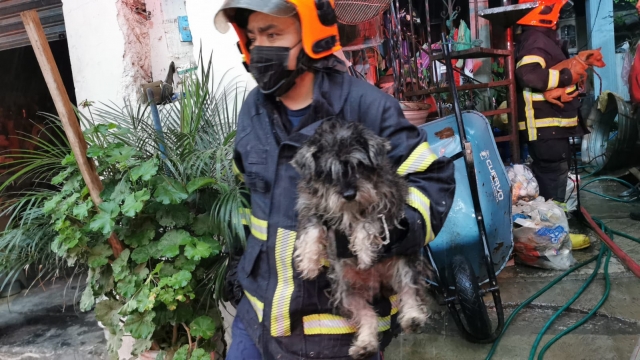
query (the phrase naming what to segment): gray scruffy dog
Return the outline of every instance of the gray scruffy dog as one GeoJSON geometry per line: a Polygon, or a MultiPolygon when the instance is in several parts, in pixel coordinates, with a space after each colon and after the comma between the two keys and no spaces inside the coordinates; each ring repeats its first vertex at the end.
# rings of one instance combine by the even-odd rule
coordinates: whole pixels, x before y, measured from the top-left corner
{"type": "Polygon", "coordinates": [[[424,281],[427,270],[418,254],[409,257],[395,256],[378,260],[377,256],[388,238],[389,230],[398,225],[404,214],[404,206],[408,193],[408,186],[405,180],[397,174],[387,156],[390,145],[387,140],[377,136],[361,124],[331,119],[325,121],[297,152],[291,163],[301,176],[298,188],[299,196],[296,209],[299,215],[298,236],[295,246],[294,263],[303,278],[312,280],[322,271],[323,260],[328,259],[330,265],[328,275],[332,285],[332,301],[347,316],[357,329],[354,342],[349,352],[350,356],[357,359],[368,358],[378,351],[378,317],[370,303],[376,295],[399,294],[399,322],[404,331],[417,330],[426,323],[428,315],[424,281]],[[356,258],[338,258],[334,230],[339,230],[349,238],[349,248],[356,258]]]}

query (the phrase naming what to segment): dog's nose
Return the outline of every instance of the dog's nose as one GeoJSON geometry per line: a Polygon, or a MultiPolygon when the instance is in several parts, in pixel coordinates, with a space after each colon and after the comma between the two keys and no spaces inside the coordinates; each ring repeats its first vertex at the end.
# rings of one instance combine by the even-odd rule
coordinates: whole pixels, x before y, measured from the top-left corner
{"type": "Polygon", "coordinates": [[[356,197],[357,193],[355,189],[347,189],[349,190],[345,190],[342,195],[345,200],[350,201],[354,200],[356,197]]]}

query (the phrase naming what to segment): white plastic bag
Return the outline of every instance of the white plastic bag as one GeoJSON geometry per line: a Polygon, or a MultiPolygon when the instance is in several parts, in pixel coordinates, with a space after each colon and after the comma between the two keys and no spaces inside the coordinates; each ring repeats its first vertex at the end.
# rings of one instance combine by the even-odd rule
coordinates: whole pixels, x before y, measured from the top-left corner
{"type": "Polygon", "coordinates": [[[512,186],[512,203],[515,204],[519,201],[531,201],[537,198],[539,194],[539,186],[535,177],[531,170],[527,166],[519,164],[507,167],[507,175],[512,186]]]}
{"type": "Polygon", "coordinates": [[[571,253],[572,246],[569,234],[569,226],[564,210],[550,200],[546,202],[540,197],[530,202],[521,201],[513,206],[514,233],[514,251],[518,262],[528,265],[547,269],[566,270],[576,262],[571,253]]]}

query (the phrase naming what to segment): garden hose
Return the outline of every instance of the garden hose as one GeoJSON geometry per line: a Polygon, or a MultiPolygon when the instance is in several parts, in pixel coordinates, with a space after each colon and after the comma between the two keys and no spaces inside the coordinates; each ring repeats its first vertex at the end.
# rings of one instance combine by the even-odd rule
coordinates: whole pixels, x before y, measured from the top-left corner
{"type": "MultiPolygon", "coordinates": [[[[557,335],[545,344],[538,355],[538,360],[542,360],[547,350],[556,342],[561,338],[584,324],[589,319],[601,308],[610,293],[611,283],[609,272],[609,264],[612,253],[610,249],[603,243],[599,254],[577,265],[566,271],[552,281],[525,301],[512,312],[506,321],[502,333],[498,336],[485,360],[490,360],[494,354],[500,341],[513,319],[521,310],[558,283],[568,275],[585,266],[597,260],[596,265],[591,275],[579,290],[561,309],[557,311],[545,325],[538,335],[530,353],[530,360],[535,358],[535,353],[544,334],[551,325],[561,314],[567,308],[576,301],[597,275],[601,265],[602,256],[606,256],[604,271],[605,281],[605,290],[601,299],[591,311],[580,320],[557,335]]],[[[600,227],[611,239],[616,235],[626,238],[635,242],[640,243],[640,239],[631,236],[622,232],[609,228],[600,219],[594,218],[594,220],[600,227]]],[[[594,179],[582,187],[592,182],[606,179],[594,179]]]]}

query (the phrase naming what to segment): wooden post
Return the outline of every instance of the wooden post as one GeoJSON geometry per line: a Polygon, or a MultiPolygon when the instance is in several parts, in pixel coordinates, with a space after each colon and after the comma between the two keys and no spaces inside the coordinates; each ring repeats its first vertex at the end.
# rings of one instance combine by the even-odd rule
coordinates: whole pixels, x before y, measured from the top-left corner
{"type": "MultiPolygon", "coordinates": [[[[79,122],[73,109],[50,48],[36,10],[30,10],[20,14],[27,33],[60,118],[65,132],[84,180],[89,190],[91,198],[96,206],[102,203],[100,195],[103,188],[101,181],[95,167],[95,163],[86,157],[87,147],[79,122]]],[[[118,257],[124,248],[122,244],[113,233],[109,239],[114,255],[118,257]]]]}

